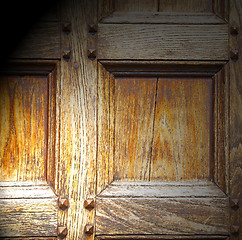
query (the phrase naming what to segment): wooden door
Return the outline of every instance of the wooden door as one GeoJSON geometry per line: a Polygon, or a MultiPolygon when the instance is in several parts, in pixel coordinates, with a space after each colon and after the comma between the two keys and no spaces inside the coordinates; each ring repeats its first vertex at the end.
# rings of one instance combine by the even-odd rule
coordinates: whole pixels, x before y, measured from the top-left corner
{"type": "Polygon", "coordinates": [[[241,189],[241,102],[240,85],[241,1],[201,0],[172,1],[168,0],[84,0],[74,1],[65,0],[57,6],[35,26],[11,58],[10,63],[1,72],[1,150],[1,209],[0,234],[2,238],[34,239],[173,239],[241,239],[241,211],[239,205],[241,189]]]}

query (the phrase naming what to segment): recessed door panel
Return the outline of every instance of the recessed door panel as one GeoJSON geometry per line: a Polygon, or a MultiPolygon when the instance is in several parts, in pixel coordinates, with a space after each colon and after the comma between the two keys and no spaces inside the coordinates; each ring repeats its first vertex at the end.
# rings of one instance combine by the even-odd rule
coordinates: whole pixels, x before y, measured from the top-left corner
{"type": "Polygon", "coordinates": [[[0,100],[1,129],[0,134],[1,138],[0,147],[1,158],[0,181],[46,181],[46,176],[47,138],[47,123],[48,119],[47,115],[48,105],[48,81],[46,76],[5,76],[1,78],[1,93],[0,100]]]}

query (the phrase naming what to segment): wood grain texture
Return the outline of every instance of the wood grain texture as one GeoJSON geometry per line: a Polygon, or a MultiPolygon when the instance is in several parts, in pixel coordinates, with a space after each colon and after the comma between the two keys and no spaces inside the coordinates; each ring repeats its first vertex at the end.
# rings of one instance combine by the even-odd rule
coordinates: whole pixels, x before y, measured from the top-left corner
{"type": "Polygon", "coordinates": [[[0,181],[46,181],[47,132],[48,118],[47,119],[48,105],[48,79],[44,76],[5,76],[1,78],[0,114],[1,118],[1,141],[0,146],[1,158],[1,174],[0,181]]]}
{"type": "Polygon", "coordinates": [[[54,198],[50,199],[0,199],[0,237],[19,237],[38,236],[36,237],[46,236],[48,237],[57,235],[56,227],[57,225],[57,199],[54,198]]]}
{"type": "MultiPolygon", "coordinates": [[[[6,82],[3,76],[13,78],[15,83],[20,83],[20,85],[25,91],[20,91],[17,84],[12,94],[12,98],[15,98],[15,103],[10,102],[11,116],[14,119],[7,124],[12,126],[12,133],[14,133],[16,119],[19,120],[25,124],[23,129],[19,128],[23,125],[18,125],[20,133],[26,135],[25,144],[26,142],[26,148],[20,149],[11,149],[12,152],[17,151],[20,159],[25,158],[29,158],[29,162],[39,162],[38,164],[43,164],[39,170],[45,170],[42,173],[42,179],[38,179],[38,174],[41,174],[34,168],[28,170],[29,166],[22,166],[28,173],[28,178],[24,178],[18,180],[27,182],[1,182],[0,186],[6,186],[39,185],[46,185],[46,182],[56,190],[57,178],[57,173],[56,168],[58,156],[58,131],[56,124],[58,117],[58,113],[56,93],[58,89],[59,81],[59,62],[55,60],[25,60],[10,60],[3,70],[1,68],[1,74],[2,78],[1,85],[2,88],[6,82]],[[40,162],[36,155],[32,160],[31,158],[25,154],[25,150],[32,149],[33,153],[39,147],[39,154],[42,159],[40,162]],[[28,137],[28,133],[30,136],[40,132],[38,128],[41,124],[45,127],[42,131],[45,137],[43,141],[39,142],[35,140],[40,136],[28,137]],[[21,119],[16,118],[15,113],[18,108],[22,111],[21,119]],[[25,105],[17,105],[16,101],[24,102],[24,99],[29,101],[27,105],[25,100],[25,105]],[[42,92],[45,95],[45,101],[41,96],[35,95],[42,92]],[[32,114],[31,119],[28,114],[32,114]],[[30,83],[33,83],[32,89],[30,83]],[[44,109],[40,109],[41,105],[44,109]],[[14,107],[16,108],[14,113],[14,107]],[[33,139],[35,142],[31,142],[33,139]],[[32,182],[36,180],[38,182],[32,182]]],[[[8,97],[1,95],[1,101],[5,102],[8,97]]],[[[6,120],[7,116],[4,112],[1,117],[6,120]]],[[[1,107],[3,109],[9,106],[2,104],[1,107]]],[[[26,174],[23,168],[22,176],[26,174]]],[[[10,79],[9,82],[6,86],[11,83],[10,79]]],[[[16,142],[19,136],[17,135],[16,142]]],[[[3,131],[4,127],[0,130],[3,131]]],[[[9,88],[10,93],[11,88],[9,88]]]]}
{"type": "MultiPolygon", "coordinates": [[[[174,237],[174,236],[170,235],[130,235],[126,234],[128,235],[100,235],[96,236],[95,240],[145,240],[174,240],[174,237]]],[[[178,235],[176,236],[175,237],[175,239],[182,240],[226,240],[230,239],[226,236],[221,236],[223,235],[218,236],[206,235],[200,235],[186,236],[178,235]]]]}
{"type": "Polygon", "coordinates": [[[228,132],[228,128],[227,124],[229,116],[228,111],[228,106],[229,100],[228,98],[229,90],[227,86],[227,82],[226,71],[226,66],[213,77],[214,83],[214,118],[213,122],[214,134],[214,161],[211,167],[211,173],[214,177],[213,178],[216,183],[223,191],[228,193],[228,165],[229,167],[228,160],[228,138],[227,140],[228,132]]]}
{"type": "Polygon", "coordinates": [[[113,96],[114,92],[114,76],[107,71],[100,62],[98,65],[98,106],[97,104],[98,112],[98,118],[97,122],[98,130],[98,141],[97,164],[97,193],[103,190],[107,185],[113,181],[113,158],[114,150],[113,152],[114,144],[114,106],[113,108],[114,102],[113,96]]]}
{"type": "Polygon", "coordinates": [[[142,76],[155,77],[161,76],[191,77],[214,77],[223,67],[226,63],[226,61],[165,61],[161,61],[155,60],[157,61],[146,60],[142,61],[132,60],[101,60],[100,62],[105,68],[109,72],[116,77],[123,77],[127,76],[132,77],[142,76]]]}
{"type": "Polygon", "coordinates": [[[12,56],[12,58],[27,58],[36,59],[40,58],[47,59],[60,59],[60,26],[58,22],[39,22],[31,29],[28,34],[21,39],[12,56]]]}
{"type": "Polygon", "coordinates": [[[136,198],[97,198],[96,203],[97,207],[96,216],[96,235],[111,235],[120,234],[124,235],[129,234],[177,234],[181,235],[208,234],[228,235],[228,229],[229,219],[228,210],[228,200],[225,198],[174,198],[158,199],[136,198]]]}
{"type": "Polygon", "coordinates": [[[101,23],[121,23],[125,24],[129,23],[142,24],[150,23],[159,24],[200,24],[198,25],[207,24],[222,24],[226,22],[212,13],[183,13],[177,12],[179,13],[163,12],[113,12],[113,13],[107,16],[101,20],[101,23]]]}
{"type": "Polygon", "coordinates": [[[0,199],[33,199],[38,198],[36,199],[43,198],[56,198],[56,196],[53,191],[53,190],[50,186],[44,185],[39,186],[28,183],[32,185],[26,186],[16,186],[16,183],[15,186],[0,186],[0,199]]]}
{"type": "Polygon", "coordinates": [[[230,9],[229,5],[229,1],[227,0],[213,0],[213,10],[214,14],[223,19],[227,22],[229,22],[229,9],[230,9]]]}
{"type": "Polygon", "coordinates": [[[240,208],[236,210],[231,210],[231,224],[236,225],[240,227],[240,231],[238,235],[234,235],[230,238],[233,240],[242,239],[242,210],[241,206],[242,200],[242,141],[242,113],[241,109],[242,103],[242,86],[241,82],[242,72],[242,46],[241,48],[242,40],[242,36],[241,32],[242,26],[242,21],[241,17],[242,13],[242,5],[241,1],[237,0],[230,0],[230,26],[237,26],[239,30],[239,34],[236,36],[230,36],[230,49],[237,49],[239,52],[239,59],[236,61],[231,60],[229,63],[230,75],[230,192],[231,198],[240,199],[240,208]]]}
{"type": "Polygon", "coordinates": [[[99,0],[98,3],[98,20],[100,21],[114,11],[114,1],[112,0],[99,0]]]}
{"type": "Polygon", "coordinates": [[[136,25],[124,24],[99,24],[98,45],[98,59],[147,59],[151,60],[156,59],[164,60],[168,59],[173,60],[224,60],[228,59],[227,53],[228,43],[228,31],[226,25],[200,25],[196,26],[190,25],[164,25],[154,24],[151,29],[149,24],[136,25]]]}
{"type": "MultiPolygon", "coordinates": [[[[20,239],[19,237],[15,238],[14,239],[14,240],[53,240],[57,239],[57,237],[23,237],[25,238],[20,237],[20,239]]],[[[5,238],[0,237],[1,240],[13,240],[13,239],[13,238],[7,238],[3,237],[5,238]]]]}
{"type": "Polygon", "coordinates": [[[146,12],[150,11],[157,12],[158,10],[158,0],[114,0],[115,7],[115,11],[132,12],[146,12]]]}
{"type": "Polygon", "coordinates": [[[211,146],[213,139],[211,139],[213,134],[212,123],[213,108],[212,87],[212,79],[207,78],[201,79],[193,79],[159,78],[157,90],[157,104],[155,116],[154,135],[154,142],[152,148],[151,168],[150,177],[151,180],[176,181],[198,179],[209,179],[209,167],[210,161],[213,156],[211,146]]]}
{"type": "Polygon", "coordinates": [[[83,206],[84,199],[95,197],[96,178],[97,130],[96,132],[97,115],[96,109],[97,87],[97,61],[88,59],[87,54],[87,49],[95,47],[95,35],[89,34],[87,27],[89,23],[96,23],[97,19],[97,1],[92,1],[88,0],[84,1],[68,1],[62,1],[61,12],[62,22],[72,22],[72,30],[70,34],[61,33],[61,42],[62,50],[67,49],[71,49],[71,56],[69,60],[61,59],[61,89],[59,98],[61,98],[60,115],[60,141],[59,190],[59,197],[68,198],[70,207],[69,205],[68,211],[59,211],[58,219],[58,224],[68,228],[68,234],[66,239],[92,239],[94,236],[87,236],[84,232],[84,227],[87,223],[92,224],[94,221],[94,211],[88,211],[83,206]]]}
{"type": "Polygon", "coordinates": [[[144,182],[146,181],[138,182],[124,182],[115,181],[109,185],[102,193],[98,195],[98,197],[107,198],[124,198],[122,197],[128,198],[132,197],[136,198],[140,197],[147,198],[160,198],[193,197],[197,198],[200,197],[210,197],[222,198],[226,197],[223,191],[219,188],[212,182],[199,182],[194,181],[174,182],[144,182]]]}
{"type": "MultiPolygon", "coordinates": [[[[99,192],[112,180],[113,160],[115,164],[115,171],[127,172],[129,162],[125,160],[131,145],[137,146],[144,140],[152,139],[152,146],[143,148],[141,156],[147,155],[151,162],[150,170],[145,168],[149,176],[146,180],[171,180],[214,179],[225,192],[226,171],[225,154],[226,145],[225,140],[226,131],[225,126],[225,106],[224,71],[220,70],[223,63],[212,64],[193,62],[178,62],[174,63],[154,61],[149,62],[125,61],[101,61],[100,70],[100,88],[98,89],[99,103],[98,109],[100,117],[98,118],[99,134],[98,174],[105,178],[98,177],[99,192]],[[137,78],[137,74],[146,76],[164,75],[165,77],[159,78],[159,82],[155,99],[156,107],[153,118],[149,116],[149,124],[154,123],[154,130],[150,131],[139,138],[129,141],[130,135],[125,134],[130,130],[129,126],[143,127],[142,123],[151,110],[149,105],[144,102],[143,107],[142,118],[138,117],[136,122],[128,121],[131,125],[125,123],[121,130],[122,121],[131,110],[129,99],[133,99],[138,104],[143,95],[141,91],[138,95],[131,83],[135,79],[154,79],[150,77],[137,78]],[[162,166],[163,157],[169,148],[174,150],[174,157],[171,153],[164,162],[166,165],[162,166]],[[162,129],[167,129],[167,135],[162,131],[160,125],[165,118],[172,122],[162,126],[162,129]],[[125,78],[127,84],[122,88],[115,86],[118,82],[122,83],[125,78]],[[169,128],[171,140],[170,144],[161,141],[168,137],[169,128]],[[116,99],[116,93],[124,89],[118,97],[118,103],[116,99]],[[167,179],[162,173],[164,166],[164,172],[169,175],[167,179]],[[115,145],[110,145],[115,135],[115,145]],[[173,157],[179,158],[172,165],[173,157]],[[114,90],[110,92],[110,84],[113,85],[114,90]],[[117,103],[121,109],[117,112],[117,103]],[[115,121],[115,129],[111,126],[115,121]],[[114,153],[114,161],[110,156],[114,153]],[[124,95],[131,95],[127,99],[124,95]],[[110,165],[111,173],[107,166],[110,165]],[[153,151],[154,156],[149,153],[153,151]],[[126,99],[124,103],[121,99],[126,99]],[[173,76],[168,78],[166,75],[173,76]],[[119,146],[115,147],[117,142],[119,146]],[[114,116],[111,111],[115,112],[114,116]]],[[[134,157],[140,160],[134,164],[137,171],[142,168],[143,158],[139,158],[130,150],[134,157]]],[[[132,180],[132,178],[118,176],[113,173],[115,178],[132,180]]],[[[127,119],[133,119],[137,106],[127,119]]]]}
{"type": "Polygon", "coordinates": [[[148,180],[149,178],[150,159],[151,155],[151,149],[153,138],[153,129],[154,121],[155,103],[157,78],[132,78],[128,79],[120,78],[116,78],[115,81],[115,144],[114,148],[115,150],[115,168],[114,173],[116,179],[143,180],[148,180]]]}
{"type": "Polygon", "coordinates": [[[213,8],[213,1],[211,0],[159,0],[159,11],[162,12],[211,12],[213,8]]]}

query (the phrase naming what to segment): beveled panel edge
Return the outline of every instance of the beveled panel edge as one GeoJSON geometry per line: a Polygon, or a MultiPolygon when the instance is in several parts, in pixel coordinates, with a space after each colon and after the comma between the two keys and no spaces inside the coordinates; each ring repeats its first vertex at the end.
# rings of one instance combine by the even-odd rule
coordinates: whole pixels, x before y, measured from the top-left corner
{"type": "Polygon", "coordinates": [[[183,240],[223,240],[228,240],[230,239],[226,236],[222,235],[218,236],[220,235],[213,236],[215,235],[183,235],[185,236],[177,235],[123,235],[125,236],[117,235],[96,235],[95,240],[137,240],[141,239],[142,240],[160,240],[158,239],[167,240],[172,240],[176,239],[183,240]]]}
{"type": "Polygon", "coordinates": [[[114,181],[104,189],[101,193],[97,195],[97,198],[205,198],[227,198],[227,196],[215,183],[208,181],[198,181],[170,182],[136,182],[118,181],[114,181]]]}
{"type": "Polygon", "coordinates": [[[124,76],[153,76],[157,77],[162,76],[197,76],[212,77],[222,69],[227,62],[228,61],[158,61],[145,61],[139,60],[141,61],[123,60],[98,60],[105,68],[108,71],[112,74],[117,77],[124,76]]]}

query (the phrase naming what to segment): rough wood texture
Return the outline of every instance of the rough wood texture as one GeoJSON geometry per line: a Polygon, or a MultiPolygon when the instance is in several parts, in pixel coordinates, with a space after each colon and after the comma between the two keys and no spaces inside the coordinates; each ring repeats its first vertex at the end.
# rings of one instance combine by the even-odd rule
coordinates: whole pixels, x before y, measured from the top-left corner
{"type": "Polygon", "coordinates": [[[223,62],[212,63],[184,62],[177,62],[173,64],[169,62],[101,61],[99,72],[99,86],[98,93],[99,98],[98,112],[99,145],[98,158],[98,175],[97,179],[98,193],[108,185],[112,179],[147,180],[165,181],[203,179],[214,179],[219,186],[225,191],[226,170],[225,157],[225,150],[226,146],[224,141],[225,131],[224,123],[225,119],[224,82],[224,75],[221,69],[223,62]],[[154,78],[149,76],[164,75],[154,86],[154,78]],[[145,126],[150,129],[147,133],[143,134],[145,130],[139,131],[145,126]],[[156,102],[155,106],[149,102],[149,98],[156,102]],[[153,94],[145,94],[153,88],[153,94]],[[135,75],[148,76],[139,78],[135,75]],[[139,112],[140,106],[144,110],[139,112]],[[132,166],[135,170],[129,171],[132,166]],[[142,148],[143,142],[147,144],[142,148]],[[141,87],[145,84],[145,90],[141,87]],[[129,119],[137,119],[130,122],[129,119]],[[147,124],[146,118],[150,119],[147,124]],[[113,144],[114,135],[116,140],[113,144]],[[145,98],[145,103],[141,100],[145,98]]]}
{"type": "Polygon", "coordinates": [[[229,21],[229,0],[213,0],[213,10],[214,14],[223,19],[227,22],[229,21]]]}
{"type": "Polygon", "coordinates": [[[100,62],[98,65],[98,106],[97,104],[98,110],[98,141],[97,164],[97,193],[103,190],[107,185],[113,181],[113,158],[114,150],[113,152],[114,142],[114,100],[113,96],[114,90],[114,76],[107,71],[100,62]]]}
{"type": "Polygon", "coordinates": [[[145,59],[154,60],[152,59],[189,60],[227,60],[228,58],[227,54],[228,34],[227,25],[199,25],[195,26],[191,25],[164,25],[154,24],[151,29],[149,24],[136,25],[126,24],[99,24],[98,45],[98,59],[134,59],[145,59]]]}
{"type": "Polygon", "coordinates": [[[114,160],[115,158],[115,179],[144,180],[149,180],[149,175],[151,152],[151,148],[153,141],[153,131],[155,108],[156,89],[157,79],[155,78],[133,78],[129,79],[117,78],[115,80],[115,132],[115,143],[114,147],[115,151],[114,160]]]}
{"type": "Polygon", "coordinates": [[[213,80],[208,78],[200,79],[187,79],[159,78],[157,90],[157,103],[155,115],[154,136],[154,141],[152,149],[150,180],[176,181],[198,179],[209,179],[209,163],[213,160],[212,137],[213,133],[212,124],[213,106],[212,91],[213,80]]]}
{"type": "Polygon", "coordinates": [[[225,198],[174,198],[158,199],[136,198],[97,198],[96,225],[96,235],[135,234],[177,234],[181,235],[188,234],[209,234],[228,235],[228,230],[229,219],[228,210],[228,200],[225,198]]]}
{"type": "Polygon", "coordinates": [[[229,164],[228,161],[228,138],[227,140],[228,134],[228,128],[227,124],[229,118],[228,109],[229,97],[228,99],[229,92],[228,83],[228,79],[226,76],[227,69],[226,71],[227,66],[225,66],[220,72],[213,77],[214,83],[214,95],[217,97],[214,97],[214,114],[213,118],[214,118],[213,122],[214,136],[214,162],[212,167],[211,165],[211,175],[214,175],[213,179],[216,183],[224,192],[228,193],[228,178],[229,174],[228,169],[229,164]]]}
{"type": "Polygon", "coordinates": [[[211,197],[222,198],[226,196],[221,189],[217,187],[214,183],[210,182],[198,182],[194,181],[176,182],[122,182],[116,181],[112,183],[100,194],[97,196],[104,198],[108,197],[115,198],[123,197],[127,198],[131,197],[156,198],[161,198],[182,197],[211,197]]]}
{"type": "MultiPolygon", "coordinates": [[[[23,237],[17,238],[19,237],[15,238],[14,239],[15,240],[54,240],[58,238],[56,237],[27,237],[21,238],[23,237]]],[[[6,237],[2,238],[0,237],[1,240],[14,240],[12,239],[14,238],[4,238],[6,237]]]]}
{"type": "MultiPolygon", "coordinates": [[[[130,235],[126,234],[128,235],[110,235],[96,236],[96,238],[94,239],[101,240],[174,240],[174,236],[170,235],[130,235]]],[[[206,235],[202,235],[184,236],[180,235],[176,236],[175,235],[175,239],[182,240],[226,240],[230,239],[226,236],[221,236],[223,235],[218,236],[206,235]]]]}
{"type": "Polygon", "coordinates": [[[144,11],[148,12],[149,11],[157,12],[158,10],[158,0],[114,0],[115,10],[116,11],[133,12],[137,12],[144,11]]]}
{"type": "Polygon", "coordinates": [[[100,21],[114,11],[114,1],[112,0],[99,0],[98,3],[98,20],[100,21]]]}
{"type": "Polygon", "coordinates": [[[159,0],[159,11],[162,12],[211,12],[213,8],[213,1],[211,0],[159,0]]]}
{"type": "Polygon", "coordinates": [[[242,201],[242,142],[242,113],[241,109],[242,103],[242,80],[241,82],[242,74],[242,36],[241,32],[242,26],[242,2],[239,0],[230,0],[230,26],[237,26],[239,30],[239,34],[236,36],[230,36],[230,49],[238,49],[239,53],[239,59],[236,61],[231,60],[229,64],[230,70],[230,135],[230,192],[231,198],[240,199],[240,208],[236,210],[231,210],[231,225],[236,225],[240,226],[240,230],[238,236],[234,235],[230,238],[233,240],[237,240],[242,238],[242,209],[241,205],[242,201]]]}
{"type": "MultiPolygon", "coordinates": [[[[46,182],[56,190],[57,176],[56,166],[58,157],[58,138],[56,138],[58,131],[56,124],[58,117],[58,112],[56,106],[56,94],[58,87],[59,65],[58,61],[52,60],[15,60],[9,62],[1,72],[2,79],[0,83],[2,88],[1,99],[1,110],[10,108],[9,116],[6,112],[1,114],[2,121],[7,120],[0,125],[8,124],[9,129],[9,136],[16,140],[16,146],[5,146],[13,153],[18,152],[10,157],[16,161],[15,165],[11,164],[7,166],[9,169],[17,166],[16,164],[19,163],[19,169],[22,169],[20,174],[11,180],[8,177],[13,177],[15,170],[10,173],[3,181],[37,181],[30,184],[38,185],[46,182]],[[8,105],[4,103],[9,100],[11,95],[11,100],[8,105]],[[7,85],[11,86],[6,92],[7,85]],[[31,167],[34,163],[36,163],[36,167],[31,167]],[[5,85],[5,93],[3,92],[5,85]],[[8,83],[6,82],[8,78],[8,83]],[[40,178],[40,173],[42,177],[40,178]]],[[[7,128],[1,127],[2,140],[8,136],[5,136],[7,128]]],[[[13,182],[11,186],[19,186],[25,183],[13,182]]],[[[1,159],[3,169],[3,163],[8,159],[1,159]]],[[[4,140],[2,143],[4,147],[4,140]]],[[[2,148],[2,155],[4,153],[2,148]]]]}
{"type": "Polygon", "coordinates": [[[37,185],[32,185],[32,183],[27,183],[30,185],[28,186],[15,186],[17,185],[15,182],[14,186],[2,186],[2,184],[1,183],[0,190],[0,199],[21,199],[25,198],[25,199],[44,198],[54,198],[56,197],[51,187],[46,185],[36,186],[37,185]]]}
{"type": "Polygon", "coordinates": [[[97,19],[97,1],[93,0],[79,1],[62,1],[61,17],[63,22],[71,22],[72,26],[72,30],[70,34],[62,33],[61,37],[62,41],[62,50],[67,49],[71,49],[71,56],[69,60],[61,59],[61,89],[59,97],[61,98],[60,118],[60,154],[59,177],[59,196],[63,198],[68,198],[70,206],[67,211],[59,211],[58,224],[67,227],[68,231],[67,239],[92,239],[93,235],[88,237],[84,232],[84,228],[86,224],[93,224],[94,220],[94,211],[88,211],[82,206],[85,199],[94,197],[95,193],[97,141],[97,136],[96,125],[97,119],[96,115],[97,79],[97,61],[88,59],[87,54],[88,48],[95,48],[95,35],[91,35],[88,31],[88,24],[92,23],[96,23],[97,19]]]}
{"type": "MultiPolygon", "coordinates": [[[[109,72],[116,77],[122,77],[127,76],[131,77],[144,76],[150,76],[154,77],[163,76],[189,77],[214,77],[223,67],[226,63],[226,61],[152,61],[122,60],[102,60],[98,62],[100,62],[105,68],[109,72]]],[[[108,79],[105,80],[108,81],[108,79]]]]}
{"type": "Polygon", "coordinates": [[[47,117],[48,107],[48,81],[46,76],[2,76],[1,79],[0,97],[1,135],[0,149],[1,155],[0,181],[45,181],[46,177],[47,135],[47,129],[48,121],[47,117]]]}
{"type": "Polygon", "coordinates": [[[59,59],[60,57],[60,32],[59,23],[53,22],[41,22],[37,24],[36,24],[23,39],[21,39],[16,49],[11,57],[16,58],[28,58],[35,59],[39,58],[50,59],[59,59]]]}
{"type": "Polygon", "coordinates": [[[144,24],[148,23],[161,24],[197,24],[201,25],[204,24],[222,24],[226,22],[212,13],[176,13],[176,14],[168,12],[158,12],[160,13],[154,12],[113,12],[113,13],[106,17],[101,20],[101,23],[121,23],[125,24],[129,23],[144,24]]]}
{"type": "Polygon", "coordinates": [[[39,236],[37,237],[46,236],[56,236],[57,216],[57,210],[56,198],[50,199],[0,199],[0,237],[18,237],[39,236]]]}

